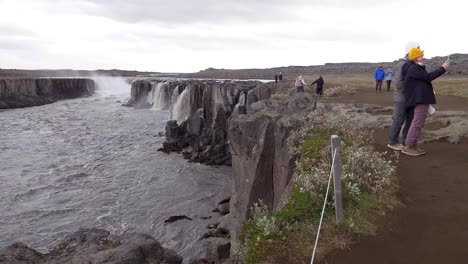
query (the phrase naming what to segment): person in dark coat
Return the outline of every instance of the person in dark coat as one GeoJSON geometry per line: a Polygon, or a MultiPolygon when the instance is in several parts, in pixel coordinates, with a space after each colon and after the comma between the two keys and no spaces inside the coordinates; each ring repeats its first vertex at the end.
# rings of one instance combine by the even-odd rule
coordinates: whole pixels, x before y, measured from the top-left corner
{"type": "Polygon", "coordinates": [[[282,81],[283,77],[281,72],[280,71],[278,78],[279,76],[279,81],[282,81]]]}
{"type": "Polygon", "coordinates": [[[413,48],[420,48],[419,43],[415,42],[407,42],[405,49],[405,54],[404,58],[399,61],[395,69],[394,74],[395,83],[394,96],[394,109],[392,119],[392,124],[390,128],[389,137],[388,147],[394,150],[400,151],[403,149],[406,139],[413,117],[414,113],[414,109],[406,107],[405,99],[403,94],[404,86],[404,77],[402,71],[404,66],[409,60],[408,55],[409,51],[413,48]],[[402,136],[401,145],[399,142],[399,137],[401,131],[402,136]]]}
{"type": "Polygon", "coordinates": [[[278,76],[277,73],[274,77],[275,83],[278,83],[278,76]]]}
{"type": "Polygon", "coordinates": [[[419,156],[426,153],[421,149],[417,148],[417,143],[421,130],[424,126],[428,111],[431,104],[436,104],[436,100],[432,84],[431,82],[445,73],[449,65],[448,61],[444,62],[441,67],[436,70],[429,73],[427,72],[423,63],[424,57],[424,52],[418,48],[414,48],[409,51],[408,57],[410,61],[405,65],[403,70],[404,78],[404,88],[403,93],[405,97],[406,107],[414,107],[414,115],[406,140],[402,153],[411,156],[419,156]]]}
{"type": "Polygon", "coordinates": [[[316,84],[316,93],[318,96],[322,96],[323,94],[323,89],[324,81],[321,75],[319,75],[318,79],[314,81],[311,85],[316,84]]]}
{"type": "Polygon", "coordinates": [[[382,82],[384,79],[385,73],[382,67],[383,66],[379,66],[374,72],[374,78],[376,81],[376,88],[375,86],[376,92],[381,92],[382,82]]]}

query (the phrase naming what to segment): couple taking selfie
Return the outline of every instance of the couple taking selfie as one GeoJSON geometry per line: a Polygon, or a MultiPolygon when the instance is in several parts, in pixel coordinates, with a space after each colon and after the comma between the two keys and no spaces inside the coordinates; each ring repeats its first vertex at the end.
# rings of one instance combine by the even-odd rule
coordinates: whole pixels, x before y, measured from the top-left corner
{"type": "Polygon", "coordinates": [[[424,51],[420,49],[420,45],[415,42],[411,42],[406,45],[406,55],[398,64],[394,71],[396,86],[394,92],[394,106],[393,121],[390,130],[388,147],[392,149],[400,151],[404,154],[411,156],[418,156],[423,155],[427,152],[418,147],[417,143],[420,136],[421,131],[424,126],[427,116],[435,111],[432,105],[436,105],[436,100],[434,90],[431,82],[445,73],[450,65],[448,59],[437,69],[431,72],[426,71],[424,63],[424,51]],[[399,136],[403,126],[401,143],[399,143],[399,136]]]}

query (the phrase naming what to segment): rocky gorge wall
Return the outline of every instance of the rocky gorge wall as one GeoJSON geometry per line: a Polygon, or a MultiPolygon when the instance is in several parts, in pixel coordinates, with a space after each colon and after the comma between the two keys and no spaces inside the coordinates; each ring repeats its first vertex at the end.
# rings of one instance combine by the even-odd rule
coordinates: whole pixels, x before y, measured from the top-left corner
{"type": "Polygon", "coordinates": [[[151,108],[159,110],[169,110],[172,121],[167,122],[166,133],[166,140],[161,150],[168,152],[182,152],[185,158],[197,162],[213,165],[231,165],[231,158],[228,135],[228,120],[245,113],[253,102],[269,98],[275,90],[275,85],[271,83],[263,83],[255,81],[240,81],[236,82],[224,81],[178,80],[166,80],[148,79],[146,80],[137,80],[132,83],[131,98],[128,104],[136,108],[151,108]]]}
{"type": "Polygon", "coordinates": [[[90,79],[78,78],[41,78],[39,79],[0,79],[0,109],[17,108],[36,106],[51,103],[63,99],[70,99],[84,96],[88,96],[93,93],[95,88],[94,81],[90,79]]]}
{"type": "MultiPolygon", "coordinates": [[[[172,100],[171,104],[162,104],[171,111],[173,116],[178,115],[179,107],[176,98],[186,91],[190,96],[187,102],[190,106],[184,121],[168,121],[166,129],[166,139],[162,151],[181,151],[184,156],[193,161],[214,164],[232,165],[233,184],[229,211],[222,218],[216,229],[221,232],[229,231],[233,253],[237,248],[237,238],[240,233],[243,222],[251,216],[251,208],[261,200],[270,210],[276,210],[281,208],[290,189],[295,165],[294,157],[290,154],[287,139],[292,132],[304,125],[304,115],[315,109],[316,101],[310,95],[291,93],[282,97],[270,98],[276,88],[275,84],[245,81],[227,82],[184,80],[177,81],[151,80],[140,80],[132,83],[132,97],[130,104],[138,108],[161,107],[159,98],[152,97],[155,93],[172,100]]],[[[208,261],[217,261],[215,258],[208,261]]]]}

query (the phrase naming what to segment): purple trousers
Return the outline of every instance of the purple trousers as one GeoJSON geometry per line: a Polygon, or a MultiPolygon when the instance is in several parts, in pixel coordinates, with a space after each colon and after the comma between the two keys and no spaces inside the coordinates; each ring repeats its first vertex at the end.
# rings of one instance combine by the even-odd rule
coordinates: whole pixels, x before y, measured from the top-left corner
{"type": "Polygon", "coordinates": [[[414,116],[410,127],[408,133],[406,140],[405,145],[409,147],[414,147],[417,143],[421,130],[424,126],[426,118],[427,118],[429,106],[428,104],[419,104],[415,106],[414,112],[414,116]]]}

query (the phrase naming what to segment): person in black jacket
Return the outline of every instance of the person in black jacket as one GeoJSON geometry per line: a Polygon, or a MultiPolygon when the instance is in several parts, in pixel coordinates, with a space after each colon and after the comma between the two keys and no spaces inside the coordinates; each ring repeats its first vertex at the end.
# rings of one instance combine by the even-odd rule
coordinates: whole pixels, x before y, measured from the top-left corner
{"type": "Polygon", "coordinates": [[[406,106],[407,108],[414,107],[414,115],[406,140],[402,153],[411,156],[419,156],[426,153],[421,149],[417,148],[417,143],[421,130],[424,126],[425,121],[428,114],[429,106],[432,104],[436,104],[436,99],[431,81],[437,78],[445,73],[449,65],[447,60],[439,69],[429,73],[425,70],[425,66],[423,64],[424,57],[424,52],[418,48],[412,48],[408,55],[410,62],[404,65],[403,73],[404,77],[404,86],[403,93],[405,98],[406,106]]]}
{"type": "Polygon", "coordinates": [[[314,81],[311,85],[316,84],[316,94],[319,96],[323,95],[323,89],[324,81],[321,75],[319,75],[318,79],[314,81]]]}

